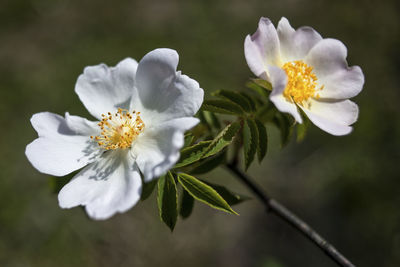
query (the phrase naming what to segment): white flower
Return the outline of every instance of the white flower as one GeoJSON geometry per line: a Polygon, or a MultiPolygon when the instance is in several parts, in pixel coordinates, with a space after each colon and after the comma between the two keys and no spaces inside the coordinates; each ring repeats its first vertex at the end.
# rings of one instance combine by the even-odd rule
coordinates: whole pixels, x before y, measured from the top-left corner
{"type": "Polygon", "coordinates": [[[196,81],[176,70],[179,58],[175,50],[168,49],[157,49],[145,55],[139,63],[129,58],[122,61],[115,67],[110,68],[103,64],[85,68],[84,72],[77,80],[75,91],[86,108],[99,121],[94,122],[66,113],[64,118],[56,114],[45,112],[33,115],[31,122],[39,137],[26,147],[26,156],[35,168],[44,173],[61,177],[85,166],[68,184],[63,187],[58,196],[59,204],[62,208],[70,208],[80,205],[84,205],[89,216],[95,219],[106,219],[118,212],[124,212],[133,207],[140,198],[142,183],[141,176],[147,182],[163,174],[175,164],[179,157],[179,150],[183,146],[184,132],[197,124],[200,120],[192,117],[199,109],[203,100],[203,91],[196,81]]]}
{"type": "Polygon", "coordinates": [[[276,30],[269,19],[261,18],[257,30],[252,36],[248,35],[245,40],[245,57],[250,68],[255,75],[270,82],[273,88],[269,98],[281,112],[290,113],[298,123],[303,123],[298,108],[300,108],[316,126],[333,135],[345,135],[350,133],[352,129],[351,125],[358,119],[358,106],[347,99],[357,95],[362,89],[364,82],[364,75],[358,66],[349,67],[346,61],[347,50],[343,43],[334,39],[324,39],[313,29],[309,27],[302,27],[296,30],[293,29],[286,18],[281,19],[276,30]]]}

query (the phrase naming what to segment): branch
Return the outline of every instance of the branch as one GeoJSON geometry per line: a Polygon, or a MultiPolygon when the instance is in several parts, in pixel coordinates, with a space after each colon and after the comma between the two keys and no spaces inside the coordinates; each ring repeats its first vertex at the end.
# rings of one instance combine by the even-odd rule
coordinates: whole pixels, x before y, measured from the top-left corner
{"type": "Polygon", "coordinates": [[[277,201],[271,198],[264,192],[253,182],[249,176],[248,176],[238,168],[236,162],[226,164],[226,167],[242,181],[259,199],[263,203],[266,208],[268,212],[272,212],[286,222],[293,226],[296,230],[300,232],[305,236],[323,251],[327,255],[340,266],[347,267],[356,267],[352,263],[339,252],[329,243],[323,238],[319,234],[303,221],[289,210],[277,201]]]}

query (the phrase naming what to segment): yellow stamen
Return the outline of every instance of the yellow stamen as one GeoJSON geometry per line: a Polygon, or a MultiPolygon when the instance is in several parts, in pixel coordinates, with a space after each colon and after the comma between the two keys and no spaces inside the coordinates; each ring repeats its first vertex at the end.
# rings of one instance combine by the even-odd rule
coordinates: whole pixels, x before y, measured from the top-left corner
{"type": "Polygon", "coordinates": [[[282,67],[285,71],[288,77],[288,82],[283,94],[288,101],[297,103],[302,106],[308,101],[310,97],[318,99],[320,97],[318,91],[322,91],[324,86],[317,87],[317,78],[314,72],[313,73],[313,68],[302,61],[298,60],[285,63],[282,67]]]}
{"type": "Polygon", "coordinates": [[[117,113],[112,114],[108,111],[107,116],[102,113],[102,120],[97,124],[101,128],[101,132],[99,136],[90,136],[90,138],[95,140],[99,146],[107,150],[120,148],[121,149],[125,149],[131,147],[133,142],[141,132],[143,132],[145,125],[139,115],[141,112],[132,111],[131,113],[127,110],[122,109],[118,109],[117,113]]]}

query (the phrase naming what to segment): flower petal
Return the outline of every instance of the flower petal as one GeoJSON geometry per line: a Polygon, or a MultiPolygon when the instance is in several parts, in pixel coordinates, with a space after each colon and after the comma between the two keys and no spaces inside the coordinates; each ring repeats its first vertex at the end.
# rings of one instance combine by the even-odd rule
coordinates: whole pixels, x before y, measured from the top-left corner
{"type": "Polygon", "coordinates": [[[362,89],[364,82],[364,76],[361,70],[358,66],[349,67],[346,60],[347,54],[347,49],[343,43],[338,40],[332,39],[324,39],[314,46],[310,51],[305,60],[308,65],[312,66],[317,77],[320,85],[324,85],[324,89],[319,92],[320,98],[339,99],[347,99],[356,96],[362,89]]]}
{"type": "Polygon", "coordinates": [[[285,62],[303,59],[308,53],[312,47],[322,40],[320,34],[310,27],[301,27],[295,31],[291,26],[288,20],[284,16],[279,22],[277,28],[280,44],[280,50],[283,62],[285,62]]]}
{"type": "Polygon", "coordinates": [[[323,84],[324,86],[323,90],[319,91],[320,97],[324,99],[345,99],[353,97],[359,94],[363,88],[364,80],[364,76],[362,71],[359,66],[353,66],[351,67],[347,67],[337,71],[328,76],[326,76],[320,79],[320,84],[323,84]]]}
{"type": "Polygon", "coordinates": [[[132,153],[136,158],[136,162],[144,176],[144,180],[147,182],[162,175],[176,163],[179,158],[180,154],[179,152],[184,143],[184,132],[196,125],[200,121],[196,118],[191,118],[188,117],[184,118],[180,118],[167,121],[158,125],[154,125],[151,129],[146,129],[138,138],[132,149],[132,153]]]}
{"type": "Polygon", "coordinates": [[[112,151],[106,154],[98,161],[89,165],[75,176],[70,182],[63,187],[59,193],[58,198],[60,207],[65,208],[71,208],[79,205],[86,206],[86,210],[89,216],[94,219],[101,220],[109,218],[118,212],[122,213],[134,206],[140,198],[142,184],[139,171],[134,163],[133,158],[128,155],[127,151],[112,151]]]}
{"type": "Polygon", "coordinates": [[[134,59],[126,58],[115,67],[111,67],[111,68],[104,64],[102,64],[95,66],[86,67],[83,74],[80,75],[75,86],[75,90],[82,102],[90,113],[92,115],[101,121],[101,113],[113,112],[118,108],[129,109],[130,107],[131,98],[135,97],[136,91],[134,85],[136,71],[138,64],[134,59]]]}
{"type": "Polygon", "coordinates": [[[357,105],[353,102],[349,100],[339,101],[333,102],[317,100],[311,100],[310,104],[310,108],[305,108],[300,106],[305,113],[312,122],[317,126],[323,130],[333,135],[344,135],[348,134],[352,131],[352,127],[348,126],[357,121],[359,110],[357,105]]]}
{"type": "Polygon", "coordinates": [[[245,57],[248,65],[254,74],[258,77],[269,80],[266,74],[267,66],[272,65],[280,66],[281,64],[279,44],[279,40],[277,32],[274,26],[271,21],[267,18],[262,17],[259,22],[257,31],[251,36],[249,35],[246,37],[244,47],[245,57]]]}
{"type": "Polygon", "coordinates": [[[65,122],[67,126],[74,134],[79,135],[90,136],[99,132],[98,122],[96,122],[90,121],[84,118],[77,116],[70,115],[67,111],[65,114],[65,122]]]}
{"type": "Polygon", "coordinates": [[[89,135],[94,134],[98,131],[95,127],[95,123],[76,116],[71,116],[67,113],[65,119],[59,115],[47,112],[34,114],[30,121],[40,137],[27,146],[25,152],[28,159],[34,167],[43,173],[58,176],[62,176],[81,168],[93,161],[102,153],[98,148],[94,142],[90,140],[89,135]]]}
{"type": "Polygon", "coordinates": [[[270,100],[274,103],[276,107],[279,111],[284,112],[291,114],[298,123],[302,123],[302,119],[297,109],[296,104],[289,101],[283,96],[283,93],[287,84],[287,76],[284,70],[274,66],[269,66],[268,71],[271,80],[271,84],[273,89],[270,95],[270,100]]]}
{"type": "Polygon", "coordinates": [[[191,117],[198,111],[203,101],[204,92],[196,81],[176,71],[179,58],[177,52],[171,49],[162,48],[151,51],[143,57],[138,66],[136,82],[139,98],[133,100],[133,107],[140,109],[142,119],[147,126],[151,123],[157,124],[166,120],[183,117],[191,117]]]}

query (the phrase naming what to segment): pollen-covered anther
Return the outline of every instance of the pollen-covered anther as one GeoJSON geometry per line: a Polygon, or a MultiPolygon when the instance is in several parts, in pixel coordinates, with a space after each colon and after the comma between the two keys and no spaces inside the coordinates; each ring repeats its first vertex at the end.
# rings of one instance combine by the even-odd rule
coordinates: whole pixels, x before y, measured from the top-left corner
{"type": "Polygon", "coordinates": [[[96,136],[90,136],[90,138],[96,141],[99,146],[107,150],[114,149],[125,149],[130,147],[137,137],[144,129],[145,125],[139,115],[141,113],[134,111],[130,112],[124,109],[118,109],[118,111],[114,114],[108,111],[107,115],[102,114],[102,120],[98,124],[101,130],[100,135],[96,136]]]}
{"type": "Polygon", "coordinates": [[[298,60],[285,63],[282,67],[285,71],[288,77],[288,82],[283,94],[288,101],[296,103],[303,106],[307,103],[310,97],[318,99],[320,97],[318,92],[323,90],[323,85],[318,88],[317,77],[313,71],[313,68],[302,61],[298,60]]]}

